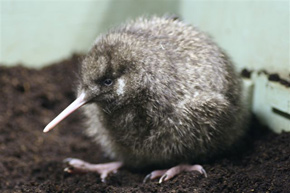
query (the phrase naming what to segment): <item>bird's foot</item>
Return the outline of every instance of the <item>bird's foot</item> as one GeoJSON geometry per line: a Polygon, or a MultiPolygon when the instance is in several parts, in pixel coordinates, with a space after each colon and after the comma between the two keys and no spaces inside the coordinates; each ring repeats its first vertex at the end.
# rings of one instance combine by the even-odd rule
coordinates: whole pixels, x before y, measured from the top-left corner
{"type": "Polygon", "coordinates": [[[80,173],[95,172],[99,174],[102,182],[105,182],[107,176],[111,173],[116,173],[121,166],[122,168],[122,162],[113,162],[102,164],[92,164],[79,159],[73,158],[68,158],[63,161],[68,165],[64,170],[65,172],[72,173],[80,173]]]}
{"type": "Polygon", "coordinates": [[[205,171],[201,165],[190,165],[180,164],[182,165],[178,165],[167,170],[156,170],[147,175],[144,179],[143,182],[144,183],[148,182],[150,180],[155,179],[159,177],[159,183],[161,183],[170,179],[174,177],[182,172],[187,171],[185,172],[192,171],[197,171],[207,177],[206,171],[205,171]]]}

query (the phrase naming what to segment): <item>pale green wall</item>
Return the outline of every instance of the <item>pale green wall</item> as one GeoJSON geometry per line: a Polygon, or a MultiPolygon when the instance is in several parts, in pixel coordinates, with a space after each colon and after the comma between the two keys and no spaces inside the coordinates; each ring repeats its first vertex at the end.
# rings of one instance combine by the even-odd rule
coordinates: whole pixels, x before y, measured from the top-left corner
{"type": "Polygon", "coordinates": [[[289,27],[290,29],[289,20],[289,1],[197,1],[184,0],[180,7],[180,11],[185,19],[187,21],[199,27],[204,31],[212,35],[218,44],[226,50],[240,69],[246,66],[251,69],[267,69],[272,72],[278,72],[289,78],[290,69],[289,56],[290,51],[289,50],[289,27]]]}
{"type": "Polygon", "coordinates": [[[187,22],[197,26],[202,30],[210,34],[229,54],[240,70],[245,66],[252,69],[267,69],[273,72],[279,72],[287,77],[290,71],[289,60],[289,1],[225,1],[161,0],[115,0],[75,1],[59,0],[42,1],[36,0],[29,1],[1,0],[1,33],[0,62],[8,65],[15,64],[20,62],[30,66],[47,64],[69,56],[73,52],[86,52],[96,37],[110,27],[127,20],[145,14],[152,14],[177,13],[187,22]]]}
{"type": "Polygon", "coordinates": [[[18,63],[36,67],[43,66],[70,56],[74,52],[85,52],[88,50],[95,39],[101,32],[105,32],[108,28],[116,25],[130,18],[134,18],[140,15],[149,14],[163,14],[167,12],[173,13],[178,12],[178,4],[176,0],[165,1],[163,0],[105,0],[85,1],[79,0],[75,1],[61,0],[51,0],[47,1],[41,0],[24,0],[20,1],[10,0],[1,0],[1,15],[0,63],[7,65],[14,65],[18,63]]]}
{"type": "Polygon", "coordinates": [[[99,20],[93,19],[94,17],[101,18],[104,14],[105,10],[108,5],[104,1],[100,2],[100,8],[96,13],[91,9],[97,5],[93,2],[88,2],[84,3],[80,2],[54,1],[1,1],[1,8],[1,62],[9,65],[21,62],[29,66],[46,64],[64,57],[68,57],[73,51],[82,51],[89,48],[88,47],[98,32],[101,19],[99,20]]]}

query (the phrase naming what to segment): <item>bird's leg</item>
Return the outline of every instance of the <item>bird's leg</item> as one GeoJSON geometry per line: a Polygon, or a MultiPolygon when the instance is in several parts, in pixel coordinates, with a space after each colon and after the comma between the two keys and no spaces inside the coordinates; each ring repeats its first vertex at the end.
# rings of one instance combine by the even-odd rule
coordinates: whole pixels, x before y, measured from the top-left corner
{"type": "Polygon", "coordinates": [[[103,182],[105,182],[106,177],[111,173],[116,173],[121,166],[122,168],[123,163],[121,162],[113,162],[102,164],[92,164],[79,159],[72,158],[68,158],[63,161],[69,166],[63,170],[69,173],[80,173],[95,172],[99,174],[102,181],[103,182]]]}
{"type": "Polygon", "coordinates": [[[170,179],[184,171],[188,172],[189,171],[197,171],[207,177],[207,175],[205,171],[201,165],[191,165],[181,164],[166,170],[156,170],[152,172],[145,177],[143,181],[143,183],[145,183],[150,180],[160,177],[159,182],[160,183],[161,183],[170,179]]]}

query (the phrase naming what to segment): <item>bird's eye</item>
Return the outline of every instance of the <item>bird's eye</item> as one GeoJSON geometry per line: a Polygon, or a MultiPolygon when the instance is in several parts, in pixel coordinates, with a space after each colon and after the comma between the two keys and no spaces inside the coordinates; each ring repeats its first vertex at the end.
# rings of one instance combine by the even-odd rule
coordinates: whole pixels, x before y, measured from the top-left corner
{"type": "Polygon", "coordinates": [[[110,79],[105,79],[103,82],[103,83],[105,86],[109,86],[112,85],[113,81],[110,79]]]}

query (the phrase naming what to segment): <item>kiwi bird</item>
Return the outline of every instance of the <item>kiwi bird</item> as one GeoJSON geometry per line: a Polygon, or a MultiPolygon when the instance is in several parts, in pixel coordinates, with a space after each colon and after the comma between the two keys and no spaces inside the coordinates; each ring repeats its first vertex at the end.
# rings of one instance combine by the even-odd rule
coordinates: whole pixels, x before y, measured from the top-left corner
{"type": "Polygon", "coordinates": [[[49,131],[63,119],[81,106],[87,118],[86,124],[87,134],[100,144],[106,154],[116,161],[104,164],[93,164],[77,159],[72,158],[66,159],[69,166],[65,171],[70,172],[87,172],[91,171],[99,173],[103,182],[109,173],[117,171],[120,167],[125,166],[136,168],[153,167],[161,170],[155,170],[146,176],[145,182],[159,177],[160,183],[170,179],[183,171],[198,171],[206,176],[206,172],[201,165],[189,165],[207,159],[226,150],[245,133],[246,112],[242,100],[242,89],[241,82],[230,59],[207,35],[196,28],[175,18],[158,17],[154,16],[149,18],[140,17],[111,30],[97,39],[81,64],[79,84],[77,88],[77,99],[49,124],[45,127],[44,132],[49,131]]]}

